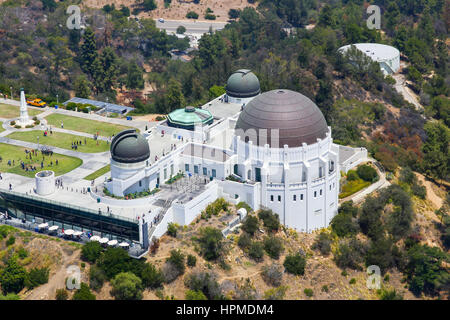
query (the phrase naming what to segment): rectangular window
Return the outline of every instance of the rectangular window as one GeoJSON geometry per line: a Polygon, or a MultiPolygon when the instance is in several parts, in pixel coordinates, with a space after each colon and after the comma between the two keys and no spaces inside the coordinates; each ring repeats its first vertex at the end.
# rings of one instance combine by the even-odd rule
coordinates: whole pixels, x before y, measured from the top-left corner
{"type": "Polygon", "coordinates": [[[205,167],[201,168],[203,169],[203,175],[207,175],[207,168],[205,167]]]}
{"type": "Polygon", "coordinates": [[[270,197],[270,201],[273,202],[274,201],[274,197],[272,194],[270,197]]]}
{"type": "Polygon", "coordinates": [[[281,202],[281,197],[282,196],[278,195],[278,202],[281,202]]]}
{"type": "Polygon", "coordinates": [[[164,179],[167,179],[167,168],[164,168],[164,179]]]}
{"type": "Polygon", "coordinates": [[[322,189],[320,189],[320,195],[322,195],[322,189]]]}
{"type": "Polygon", "coordinates": [[[198,166],[196,165],[194,165],[194,173],[197,174],[198,174],[199,170],[198,166]]]}
{"type": "Polygon", "coordinates": [[[295,203],[296,199],[296,195],[293,195],[293,200],[295,203]]]}
{"type": "Polygon", "coordinates": [[[185,171],[188,172],[189,170],[189,164],[185,164],[185,171]]]}
{"type": "Polygon", "coordinates": [[[300,200],[303,201],[303,194],[300,195],[300,200]]]}
{"type": "Polygon", "coordinates": [[[314,198],[318,197],[317,196],[317,191],[314,191],[314,198]]]}
{"type": "Polygon", "coordinates": [[[330,183],[329,189],[331,190],[332,189],[332,185],[330,183]]]}
{"type": "Polygon", "coordinates": [[[139,187],[143,186],[142,185],[142,181],[139,181],[139,187]]]}
{"type": "Polygon", "coordinates": [[[215,178],[216,176],[216,169],[212,169],[212,177],[215,178]]]}

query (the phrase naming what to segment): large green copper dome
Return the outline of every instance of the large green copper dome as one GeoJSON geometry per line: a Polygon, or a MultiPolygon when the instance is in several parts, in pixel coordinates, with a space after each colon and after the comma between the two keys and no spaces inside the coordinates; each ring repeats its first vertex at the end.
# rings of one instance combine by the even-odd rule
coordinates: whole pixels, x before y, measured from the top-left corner
{"type": "Polygon", "coordinates": [[[113,160],[122,163],[135,163],[147,160],[150,156],[150,152],[149,145],[147,141],[142,135],[138,133],[133,129],[129,129],[121,132],[115,136],[111,143],[110,152],[113,160]]]}
{"type": "Polygon", "coordinates": [[[186,129],[193,130],[196,124],[201,125],[205,125],[213,123],[213,117],[211,113],[207,110],[205,110],[188,106],[188,107],[180,109],[175,110],[168,115],[168,125],[174,127],[186,129]]]}
{"type": "Polygon", "coordinates": [[[260,84],[258,79],[250,70],[242,69],[233,73],[229,78],[227,82],[226,89],[227,95],[232,97],[241,98],[247,98],[257,96],[260,92],[260,84]]]}

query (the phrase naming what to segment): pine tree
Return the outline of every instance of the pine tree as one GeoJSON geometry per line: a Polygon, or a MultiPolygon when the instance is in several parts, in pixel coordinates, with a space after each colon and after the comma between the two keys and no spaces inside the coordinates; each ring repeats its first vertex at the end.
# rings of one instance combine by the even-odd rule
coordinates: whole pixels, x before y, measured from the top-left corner
{"type": "Polygon", "coordinates": [[[97,50],[96,46],[95,35],[91,28],[86,28],[82,38],[84,43],[81,46],[81,62],[80,64],[83,71],[87,73],[92,77],[94,77],[94,71],[93,64],[98,56],[97,50]]]}

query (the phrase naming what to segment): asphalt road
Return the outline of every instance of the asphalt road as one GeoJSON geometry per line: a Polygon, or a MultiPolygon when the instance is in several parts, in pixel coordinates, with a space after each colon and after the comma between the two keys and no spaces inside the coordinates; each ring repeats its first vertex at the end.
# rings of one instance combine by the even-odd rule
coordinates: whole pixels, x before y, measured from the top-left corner
{"type": "Polygon", "coordinates": [[[186,28],[186,33],[191,34],[201,34],[205,33],[209,31],[210,27],[212,27],[213,31],[219,30],[224,28],[224,26],[228,23],[224,22],[198,21],[192,20],[166,20],[163,23],[156,20],[156,25],[159,29],[163,29],[169,32],[175,32],[178,27],[182,25],[186,28]]]}

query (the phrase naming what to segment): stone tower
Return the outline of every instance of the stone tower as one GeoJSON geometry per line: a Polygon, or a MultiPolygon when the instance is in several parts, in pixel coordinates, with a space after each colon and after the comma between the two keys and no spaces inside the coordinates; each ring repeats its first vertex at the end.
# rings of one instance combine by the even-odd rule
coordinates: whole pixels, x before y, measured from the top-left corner
{"type": "Polygon", "coordinates": [[[27,105],[23,88],[21,88],[20,99],[20,114],[19,121],[20,125],[24,126],[30,123],[30,121],[27,109],[27,105]]]}

